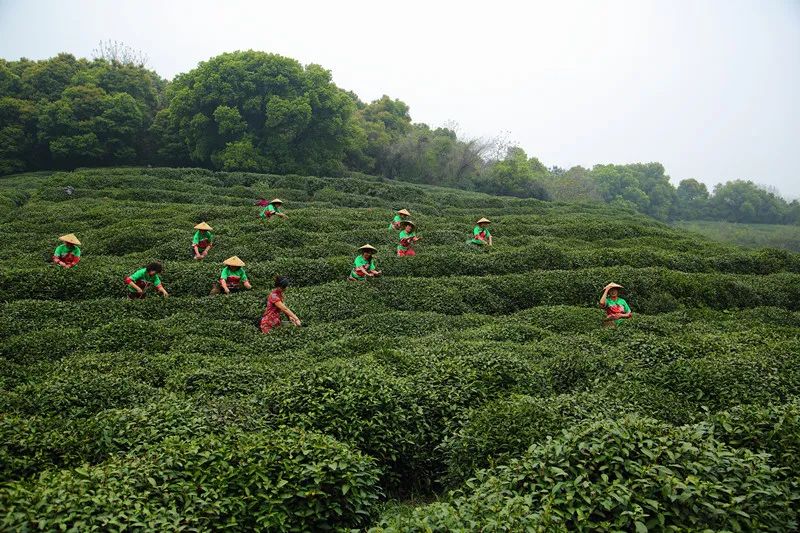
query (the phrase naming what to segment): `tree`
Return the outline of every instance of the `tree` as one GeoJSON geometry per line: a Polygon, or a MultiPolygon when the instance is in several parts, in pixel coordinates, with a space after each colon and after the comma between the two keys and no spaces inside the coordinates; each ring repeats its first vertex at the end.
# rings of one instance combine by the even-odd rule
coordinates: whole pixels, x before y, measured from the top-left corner
{"type": "Polygon", "coordinates": [[[359,134],[355,123],[355,104],[351,97],[332,83],[330,72],[317,65],[302,66],[299,62],[279,55],[248,51],[222,54],[177,77],[168,91],[169,105],[156,118],[152,131],[164,140],[160,154],[164,160],[186,159],[203,166],[234,169],[239,161],[249,170],[284,173],[324,174],[341,172],[346,154],[353,147],[353,137],[359,134]]]}
{"type": "Polygon", "coordinates": [[[680,182],[676,192],[677,204],[677,217],[686,220],[701,219],[707,216],[707,212],[709,195],[706,185],[694,179],[685,179],[680,182]]]}
{"type": "Polygon", "coordinates": [[[543,180],[547,174],[547,169],[535,158],[529,159],[523,149],[514,145],[507,150],[506,157],[489,165],[488,171],[476,180],[478,190],[494,194],[549,199],[543,180]]]}

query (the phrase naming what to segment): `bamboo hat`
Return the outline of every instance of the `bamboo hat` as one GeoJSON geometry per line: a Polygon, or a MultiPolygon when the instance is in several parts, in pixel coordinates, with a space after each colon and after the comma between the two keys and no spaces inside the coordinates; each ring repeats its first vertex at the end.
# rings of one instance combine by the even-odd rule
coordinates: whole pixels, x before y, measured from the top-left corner
{"type": "Polygon", "coordinates": [[[281,199],[275,198],[268,203],[273,204],[281,204],[283,203],[281,199]]]}
{"type": "Polygon", "coordinates": [[[359,251],[369,251],[373,253],[376,253],[377,251],[378,250],[369,244],[365,244],[359,248],[359,251]]]}
{"type": "Polygon", "coordinates": [[[404,216],[409,216],[411,215],[409,211],[405,209],[400,209],[397,213],[404,216]]]}
{"type": "Polygon", "coordinates": [[[81,244],[77,237],[74,234],[70,233],[59,237],[59,240],[67,243],[75,245],[79,245],[81,244]]]}
{"type": "Polygon", "coordinates": [[[407,225],[411,225],[413,230],[416,228],[416,224],[413,221],[409,220],[404,220],[399,223],[403,226],[407,225]]]}
{"type": "Polygon", "coordinates": [[[611,283],[609,283],[605,288],[610,289],[614,288],[623,289],[625,288],[621,285],[613,282],[611,283]]]}
{"type": "Polygon", "coordinates": [[[242,267],[246,264],[237,256],[232,256],[224,261],[223,264],[228,266],[237,267],[242,267]]]}
{"type": "Polygon", "coordinates": [[[205,222],[202,222],[194,226],[194,229],[200,230],[209,231],[213,230],[213,228],[205,222]]]}
{"type": "Polygon", "coordinates": [[[477,222],[477,224],[486,223],[491,223],[491,221],[487,218],[484,217],[484,218],[479,219],[477,222]]]}

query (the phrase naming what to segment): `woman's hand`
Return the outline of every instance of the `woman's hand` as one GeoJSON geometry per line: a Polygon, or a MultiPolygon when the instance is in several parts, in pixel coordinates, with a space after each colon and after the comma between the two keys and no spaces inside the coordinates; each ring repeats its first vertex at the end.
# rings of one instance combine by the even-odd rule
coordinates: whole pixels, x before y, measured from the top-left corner
{"type": "Polygon", "coordinates": [[[299,327],[302,325],[300,319],[296,316],[292,316],[291,315],[290,320],[295,326],[299,327]]]}

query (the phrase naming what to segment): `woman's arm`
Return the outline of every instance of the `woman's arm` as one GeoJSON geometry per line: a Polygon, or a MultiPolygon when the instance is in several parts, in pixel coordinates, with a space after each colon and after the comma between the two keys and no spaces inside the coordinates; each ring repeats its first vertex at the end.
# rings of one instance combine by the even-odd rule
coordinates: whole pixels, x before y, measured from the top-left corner
{"type": "Polygon", "coordinates": [[[220,286],[226,294],[229,294],[230,292],[229,287],[228,289],[227,283],[225,279],[220,278],[219,281],[220,286]]]}
{"type": "Polygon", "coordinates": [[[130,278],[126,278],[126,284],[131,287],[133,287],[140,295],[143,291],[141,287],[140,287],[129,277],[130,278]]]}
{"type": "Polygon", "coordinates": [[[248,279],[243,282],[243,286],[247,289],[249,290],[253,288],[252,287],[248,279]]]}
{"type": "Polygon", "coordinates": [[[163,284],[159,284],[156,288],[162,295],[165,298],[169,297],[169,295],[165,288],[164,289],[163,284]]]}
{"type": "Polygon", "coordinates": [[[601,308],[605,308],[606,306],[606,302],[607,294],[610,289],[607,287],[605,287],[602,295],[600,299],[599,304],[601,308]]]}
{"type": "Polygon", "coordinates": [[[290,321],[297,326],[301,326],[301,320],[281,301],[277,301],[274,305],[289,318],[290,321]]]}

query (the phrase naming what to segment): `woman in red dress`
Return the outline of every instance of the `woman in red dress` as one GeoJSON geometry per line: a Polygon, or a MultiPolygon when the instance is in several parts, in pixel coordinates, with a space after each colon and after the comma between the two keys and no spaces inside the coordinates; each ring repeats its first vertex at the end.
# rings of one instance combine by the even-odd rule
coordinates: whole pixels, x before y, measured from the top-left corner
{"type": "Polygon", "coordinates": [[[301,321],[283,302],[283,293],[289,284],[289,279],[284,276],[276,276],[275,281],[274,289],[267,298],[267,306],[262,316],[260,323],[260,329],[262,333],[269,333],[272,328],[281,326],[281,313],[285,314],[292,323],[296,326],[301,326],[301,321]]]}

